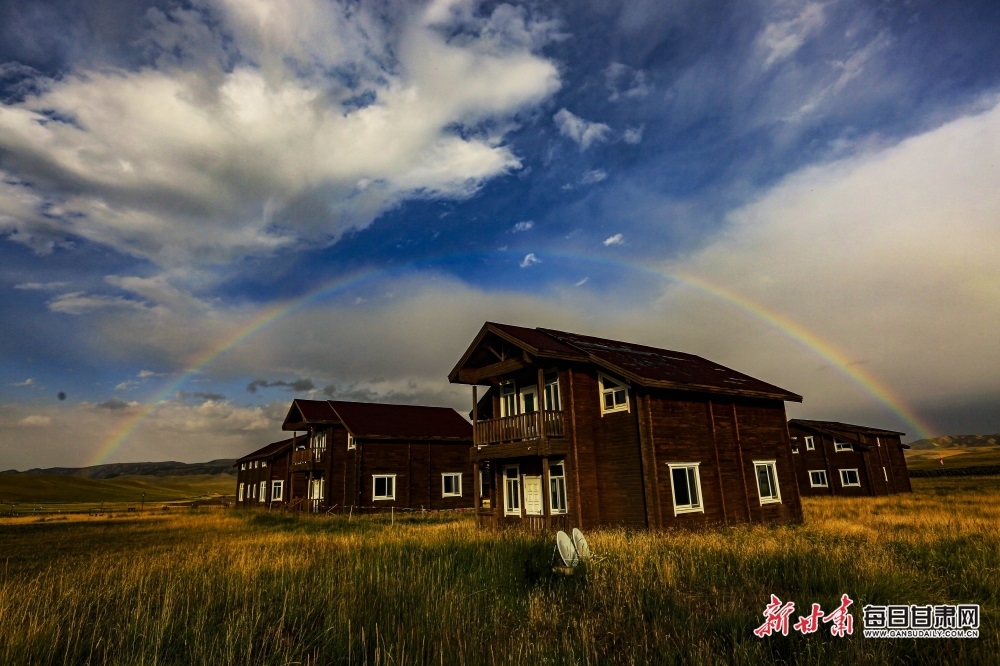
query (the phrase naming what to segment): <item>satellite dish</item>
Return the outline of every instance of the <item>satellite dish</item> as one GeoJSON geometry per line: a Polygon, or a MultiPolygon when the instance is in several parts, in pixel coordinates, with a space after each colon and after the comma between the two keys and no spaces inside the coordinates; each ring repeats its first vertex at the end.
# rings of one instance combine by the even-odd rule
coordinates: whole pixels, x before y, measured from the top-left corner
{"type": "Polygon", "coordinates": [[[572,529],[572,541],[580,559],[580,560],[585,561],[589,560],[591,556],[589,545],[582,532],[577,528],[572,529]]]}
{"type": "Polygon", "coordinates": [[[566,566],[571,568],[576,566],[580,560],[576,549],[570,537],[565,532],[560,530],[556,535],[556,549],[566,566]]]}

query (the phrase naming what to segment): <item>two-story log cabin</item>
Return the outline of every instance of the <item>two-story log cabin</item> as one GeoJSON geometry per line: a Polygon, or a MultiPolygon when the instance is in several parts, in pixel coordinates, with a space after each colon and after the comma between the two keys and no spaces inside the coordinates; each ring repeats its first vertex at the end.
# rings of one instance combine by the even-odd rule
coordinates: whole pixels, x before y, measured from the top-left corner
{"type": "Polygon", "coordinates": [[[526,525],[540,529],[615,525],[662,528],[745,522],[799,522],[802,516],[783,401],[802,401],[796,394],[690,354],[547,329],[533,329],[487,322],[449,375],[450,382],[472,385],[477,512],[481,525],[526,525]],[[490,387],[480,400],[477,396],[479,384],[490,387]]]}
{"type": "Polygon", "coordinates": [[[802,495],[816,495],[873,496],[912,491],[903,450],[910,447],[901,443],[901,432],[829,421],[793,419],[788,424],[792,442],[797,477],[802,495]]]}
{"type": "Polygon", "coordinates": [[[290,454],[288,494],[290,507],[315,512],[332,510],[408,508],[417,509],[452,509],[473,507],[472,468],[469,456],[472,439],[472,425],[452,408],[339,401],[320,401],[295,399],[281,428],[294,433],[290,454]]]}
{"type": "Polygon", "coordinates": [[[235,464],[237,468],[237,506],[247,508],[260,506],[270,508],[276,505],[284,505],[287,501],[287,491],[289,476],[289,458],[293,443],[292,438],[269,444],[237,460],[235,464]]]}

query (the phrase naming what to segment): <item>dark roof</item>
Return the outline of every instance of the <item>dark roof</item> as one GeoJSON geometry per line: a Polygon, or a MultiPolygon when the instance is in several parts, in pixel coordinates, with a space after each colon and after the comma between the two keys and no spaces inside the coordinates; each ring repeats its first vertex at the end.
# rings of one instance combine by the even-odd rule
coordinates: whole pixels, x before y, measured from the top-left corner
{"type": "Polygon", "coordinates": [[[639,384],[657,387],[740,395],[801,402],[801,396],[695,355],[631,343],[542,328],[534,329],[487,322],[465,355],[449,376],[452,383],[458,379],[459,371],[472,357],[472,353],[487,332],[492,331],[510,338],[535,355],[592,362],[607,371],[639,384]]]}
{"type": "Polygon", "coordinates": [[[286,430],[301,429],[307,424],[320,424],[341,423],[357,438],[403,439],[472,440],[472,425],[452,408],[341,401],[323,401],[295,399],[282,426],[286,430]]]}
{"type": "Polygon", "coordinates": [[[897,435],[902,436],[907,434],[903,432],[858,425],[841,423],[842,422],[797,419],[793,419],[788,421],[790,426],[797,425],[807,428],[823,430],[842,430],[864,435],[897,435]]]}
{"type": "Polygon", "coordinates": [[[331,408],[339,416],[341,421],[356,438],[416,439],[472,440],[472,425],[452,408],[389,404],[337,401],[328,401],[331,408]]]}
{"type": "Polygon", "coordinates": [[[293,443],[293,439],[287,439],[269,444],[240,458],[237,459],[237,463],[248,460],[264,458],[269,458],[276,454],[281,453],[283,449],[289,447],[293,443]]]}

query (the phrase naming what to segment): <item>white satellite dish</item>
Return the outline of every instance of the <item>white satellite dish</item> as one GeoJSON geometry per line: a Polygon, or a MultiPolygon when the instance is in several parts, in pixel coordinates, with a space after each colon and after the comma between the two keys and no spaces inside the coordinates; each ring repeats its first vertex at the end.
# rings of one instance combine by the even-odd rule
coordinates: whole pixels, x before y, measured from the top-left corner
{"type": "Polygon", "coordinates": [[[556,535],[556,549],[559,555],[567,567],[572,568],[576,566],[579,562],[579,557],[576,549],[570,537],[565,532],[560,530],[556,535]]]}
{"type": "Polygon", "coordinates": [[[591,556],[589,545],[582,532],[577,528],[573,528],[572,533],[572,541],[580,559],[580,560],[585,561],[589,560],[591,556]]]}

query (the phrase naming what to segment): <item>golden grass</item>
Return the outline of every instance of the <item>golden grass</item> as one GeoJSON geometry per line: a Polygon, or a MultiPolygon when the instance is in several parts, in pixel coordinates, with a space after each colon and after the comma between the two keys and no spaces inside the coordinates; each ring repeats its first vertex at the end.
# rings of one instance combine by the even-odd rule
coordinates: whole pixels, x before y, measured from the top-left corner
{"type": "Polygon", "coordinates": [[[552,537],[479,531],[466,516],[395,518],[299,518],[216,510],[160,512],[111,520],[79,517],[57,522],[26,519],[0,520],[0,664],[240,664],[747,663],[997,663],[1000,542],[1000,477],[914,481],[915,494],[882,498],[807,498],[803,526],[743,526],[698,533],[652,534],[619,530],[598,530],[587,536],[599,558],[569,577],[551,574],[552,537]],[[980,603],[983,616],[980,639],[864,639],[859,634],[864,603],[947,603],[980,603]],[[812,601],[832,610],[843,592],[854,598],[855,635],[834,639],[825,628],[812,636],[796,634],[760,639],[752,634],[771,593],[795,602],[803,615],[812,601]]]}

